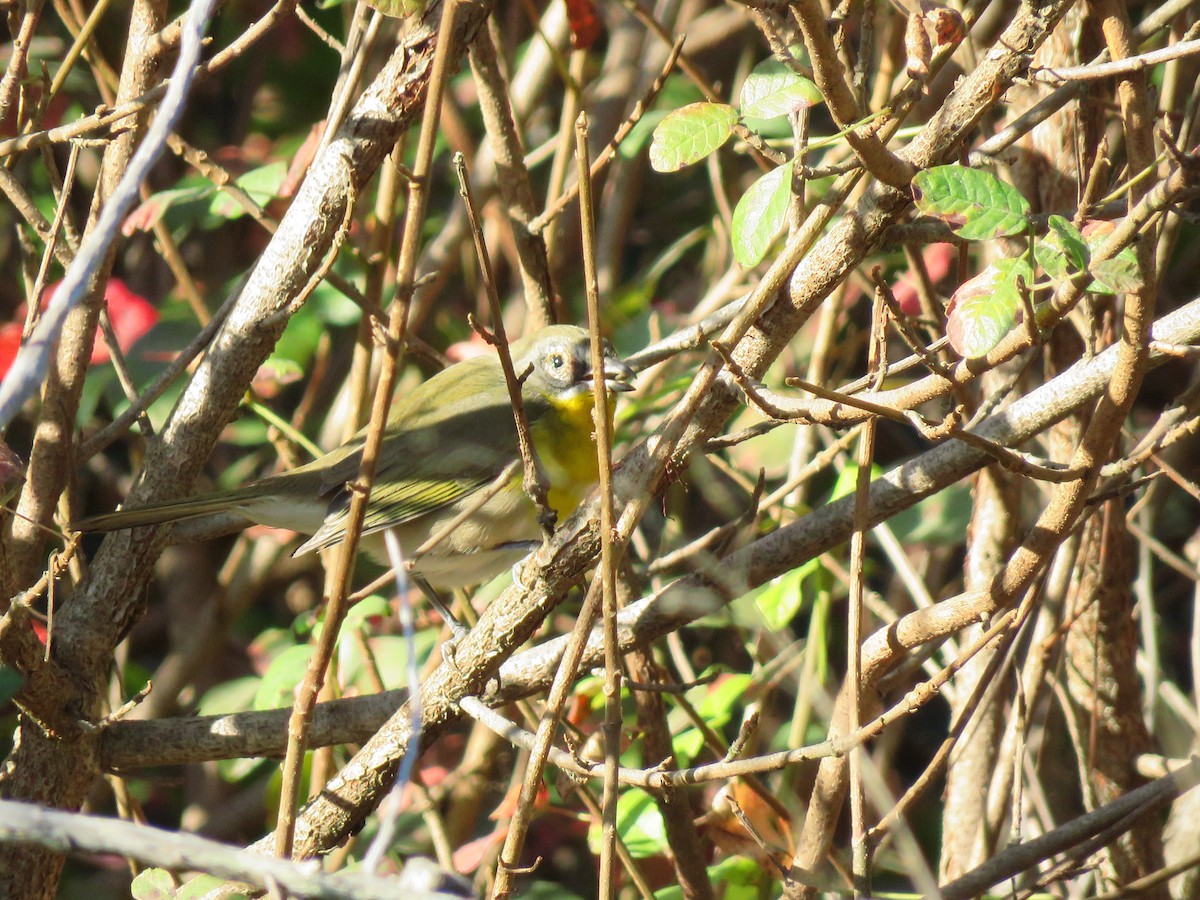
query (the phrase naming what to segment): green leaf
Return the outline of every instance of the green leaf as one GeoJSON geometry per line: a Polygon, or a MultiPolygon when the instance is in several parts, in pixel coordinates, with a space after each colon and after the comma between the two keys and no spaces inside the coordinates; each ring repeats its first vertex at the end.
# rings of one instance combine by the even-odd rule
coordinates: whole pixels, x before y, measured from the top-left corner
{"type": "Polygon", "coordinates": [[[968,240],[983,240],[1021,233],[1028,228],[1029,203],[1015,188],[986,172],[957,165],[935,167],[918,173],[912,183],[917,207],[925,214],[935,216],[947,222],[958,236],[968,240]]]}
{"type": "Polygon", "coordinates": [[[830,575],[817,557],[781,575],[762,587],[754,596],[754,602],[769,629],[776,631],[787,626],[807,601],[811,601],[819,590],[828,590],[830,575]]]}
{"type": "Polygon", "coordinates": [[[622,142],[618,151],[619,155],[624,158],[636,158],[651,140],[653,131],[657,126],[671,111],[701,100],[703,96],[692,83],[676,71],[670,75],[655,100],[653,108],[645,113],[622,142]]]}
{"type": "Polygon", "coordinates": [[[897,538],[906,546],[932,546],[949,547],[961,544],[969,526],[973,505],[972,489],[967,483],[958,482],[896,515],[888,520],[897,538]]]}
{"type": "Polygon", "coordinates": [[[1061,216],[1054,215],[1049,218],[1049,233],[1046,237],[1035,242],[1034,249],[1035,258],[1048,277],[1056,281],[1061,281],[1086,268],[1090,255],[1087,245],[1079,231],[1067,220],[1061,216]]]}
{"type": "MultiPolygon", "coordinates": [[[[829,498],[829,503],[852,494],[856,491],[858,478],[859,466],[855,463],[849,463],[840,469],[829,498]]],[[[878,478],[884,472],[880,466],[872,464],[870,472],[870,479],[878,478]]]]}
{"type": "Polygon", "coordinates": [[[196,186],[187,186],[168,189],[154,193],[140,204],[123,222],[123,231],[128,234],[135,230],[149,231],[161,221],[168,218],[168,225],[174,227],[197,224],[207,213],[217,189],[211,183],[196,186]]]}
{"type": "Polygon", "coordinates": [[[1135,253],[1132,247],[1126,247],[1117,256],[1110,259],[1097,261],[1091,264],[1090,271],[1094,280],[1089,289],[1099,293],[1113,294],[1126,293],[1139,289],[1144,283],[1135,253]]]}
{"type": "Polygon", "coordinates": [[[806,639],[804,653],[812,657],[812,670],[818,683],[825,683],[829,675],[829,622],[832,606],[832,578],[826,570],[823,579],[826,583],[817,592],[814,600],[806,639]]]}
{"type": "Polygon", "coordinates": [[[290,647],[273,659],[262,679],[255,696],[253,709],[260,710],[269,709],[290,705],[296,688],[304,679],[313,649],[312,645],[304,644],[290,647]]]}
{"type": "Polygon", "coordinates": [[[391,605],[387,598],[377,594],[373,594],[354,604],[347,612],[342,625],[342,630],[347,630],[359,627],[365,623],[367,619],[375,617],[390,618],[393,614],[391,605]]]}
{"type": "Polygon", "coordinates": [[[739,264],[746,268],[751,268],[761,262],[784,226],[791,190],[792,166],[790,162],[760,176],[741,197],[734,211],[732,222],[732,242],[735,258],[739,264]]]}
{"type": "Polygon", "coordinates": [[[1053,236],[1046,239],[1035,242],[1034,247],[1034,255],[1036,260],[1049,279],[1055,282],[1059,282],[1069,279],[1073,273],[1062,247],[1053,236]]]}
{"type": "Polygon", "coordinates": [[[206,874],[201,874],[185,880],[177,888],[175,879],[170,872],[161,868],[149,868],[138,874],[130,884],[131,896],[136,900],[191,900],[195,898],[221,898],[225,900],[248,897],[247,886],[206,874]]]}
{"type": "MultiPolygon", "coordinates": [[[[617,830],[623,842],[634,858],[645,858],[664,854],[668,849],[665,824],[654,798],[645,791],[634,788],[623,790],[617,802],[617,830]]],[[[588,843],[593,853],[600,853],[600,825],[591,825],[588,832],[588,843]]]]}
{"type": "Polygon", "coordinates": [[[207,874],[201,874],[187,880],[175,895],[176,900],[247,900],[256,893],[252,885],[231,881],[207,874]]]}
{"type": "Polygon", "coordinates": [[[1082,235],[1069,220],[1059,215],[1051,215],[1047,221],[1051,232],[1058,239],[1071,262],[1077,269],[1081,270],[1086,267],[1090,256],[1090,252],[1082,235]]]}
{"type": "MultiPolygon", "coordinates": [[[[371,669],[377,671],[386,688],[402,687],[408,683],[408,641],[403,635],[378,635],[367,638],[367,643],[374,657],[373,661],[365,659],[360,646],[350,630],[344,629],[345,634],[340,643],[344,682],[360,687],[363,693],[369,693],[374,689],[368,677],[371,669]]],[[[437,629],[427,628],[417,632],[415,640],[419,664],[428,657],[438,642],[437,629]]]]}
{"type": "MultiPolygon", "coordinates": [[[[1143,281],[1135,250],[1132,246],[1126,246],[1112,259],[1090,260],[1088,268],[1094,279],[1087,289],[1097,293],[1111,294],[1124,293],[1143,287],[1143,281]]],[[[1085,223],[1081,236],[1086,242],[1090,254],[1093,258],[1099,249],[1116,229],[1115,222],[1094,220],[1085,223]]]]}
{"type": "Polygon", "coordinates": [[[739,96],[740,113],[744,116],[767,119],[786,115],[822,102],[823,97],[813,81],[793,71],[773,56],[759,64],[746,78],[739,96]]]}
{"type": "Polygon", "coordinates": [[[175,882],[171,874],[164,869],[159,868],[145,869],[135,877],[130,885],[131,896],[136,900],[164,900],[175,897],[175,882]]]}
{"type": "Polygon", "coordinates": [[[691,698],[697,712],[711,728],[716,729],[721,727],[729,720],[731,713],[752,682],[753,678],[749,674],[732,673],[721,676],[710,685],[703,688],[704,692],[703,697],[697,702],[696,698],[691,698]]]}
{"type": "Polygon", "coordinates": [[[260,683],[260,678],[256,676],[242,676],[219,683],[208,689],[202,697],[198,705],[199,714],[207,716],[231,714],[244,711],[251,708],[260,683]]]}
{"type": "Polygon", "coordinates": [[[959,355],[968,359],[984,356],[1007,335],[1015,323],[1022,302],[1015,282],[1019,275],[1028,286],[1033,282],[1032,272],[1025,257],[1001,260],[988,266],[985,270],[959,287],[951,298],[947,313],[947,336],[952,346],[959,355]]]}
{"type": "MultiPolygon", "coordinates": [[[[739,700],[751,684],[751,676],[743,674],[724,674],[708,685],[703,685],[688,692],[688,698],[693,704],[697,712],[710,729],[718,730],[726,724],[739,706],[739,700]]],[[[704,748],[704,736],[697,727],[683,729],[673,740],[673,748],[682,765],[688,765],[704,748]]],[[[690,721],[679,710],[678,721],[672,723],[675,729],[681,727],[679,723],[690,721]]]]}
{"type": "Polygon", "coordinates": [[[357,323],[362,314],[362,309],[358,304],[324,279],[314,290],[305,308],[312,306],[320,319],[330,325],[343,327],[352,325],[357,323]]]}
{"type": "MultiPolygon", "coordinates": [[[[709,870],[713,886],[722,888],[721,895],[725,900],[751,900],[764,895],[764,889],[774,884],[772,869],[744,856],[731,856],[709,870]]],[[[768,896],[778,892],[767,891],[768,896]]]]}
{"type": "Polygon", "coordinates": [[[5,665],[0,665],[0,706],[6,706],[22,685],[24,678],[14,669],[5,665]]]}
{"type": "Polygon", "coordinates": [[[567,890],[558,882],[538,879],[530,882],[522,887],[520,894],[526,900],[585,900],[578,894],[567,890]]]}
{"type": "Polygon", "coordinates": [[[768,628],[773,631],[777,631],[787,626],[801,608],[803,601],[801,586],[803,578],[802,571],[819,560],[811,560],[802,567],[787,572],[773,579],[754,592],[754,601],[768,628]]]}
{"type": "Polygon", "coordinates": [[[699,102],[675,110],[666,116],[655,129],[649,153],[652,167],[658,172],[672,172],[699,161],[718,149],[729,139],[738,117],[736,110],[727,104],[699,102]]]}
{"type": "MultiPolygon", "coordinates": [[[[240,188],[260,207],[265,206],[268,202],[276,197],[287,173],[287,166],[282,160],[249,171],[235,179],[235,184],[240,188]]],[[[218,191],[212,200],[209,211],[220,219],[233,220],[248,214],[244,206],[224,191],[218,191]]]]}
{"type": "MultiPolygon", "coordinates": [[[[770,870],[747,856],[735,855],[726,857],[714,865],[708,867],[707,871],[710,879],[715,887],[725,887],[720,895],[726,900],[739,900],[743,897],[752,898],[762,896],[763,878],[770,879],[770,870]]],[[[678,885],[671,885],[655,891],[654,900],[683,900],[683,889],[678,885]]]]}

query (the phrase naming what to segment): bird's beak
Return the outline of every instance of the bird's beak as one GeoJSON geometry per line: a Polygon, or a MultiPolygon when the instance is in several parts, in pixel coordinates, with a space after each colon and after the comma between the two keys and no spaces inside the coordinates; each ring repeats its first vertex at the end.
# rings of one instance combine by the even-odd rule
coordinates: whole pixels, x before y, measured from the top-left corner
{"type": "Polygon", "coordinates": [[[634,372],[625,362],[614,356],[605,355],[603,372],[606,388],[611,392],[628,392],[634,390],[632,381],[635,376],[634,372]]]}

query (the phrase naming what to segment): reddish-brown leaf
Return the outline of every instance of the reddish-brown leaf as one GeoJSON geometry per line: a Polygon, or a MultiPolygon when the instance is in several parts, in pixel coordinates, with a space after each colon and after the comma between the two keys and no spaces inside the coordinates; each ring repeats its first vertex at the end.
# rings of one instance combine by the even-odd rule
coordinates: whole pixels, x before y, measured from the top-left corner
{"type": "Polygon", "coordinates": [[[600,19],[597,14],[595,3],[591,0],[567,0],[566,4],[572,45],[574,49],[589,49],[599,37],[603,27],[600,19]]]}

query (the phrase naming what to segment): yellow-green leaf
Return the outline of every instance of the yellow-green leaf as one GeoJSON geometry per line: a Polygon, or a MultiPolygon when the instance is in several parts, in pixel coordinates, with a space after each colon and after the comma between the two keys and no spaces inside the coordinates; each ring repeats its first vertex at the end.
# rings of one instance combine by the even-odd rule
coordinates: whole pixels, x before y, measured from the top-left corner
{"type": "Polygon", "coordinates": [[[699,161],[721,147],[729,138],[738,117],[736,110],[726,104],[700,102],[687,105],[668,114],[655,128],[649,153],[652,167],[658,172],[672,172],[699,161]]]}
{"type": "Polygon", "coordinates": [[[732,222],[732,241],[735,258],[739,264],[747,268],[753,267],[761,261],[784,226],[791,190],[792,163],[787,163],[759,177],[740,199],[734,211],[732,222]]]}
{"type": "Polygon", "coordinates": [[[1017,189],[986,172],[957,165],[935,167],[918,173],[912,182],[917,207],[925,214],[938,217],[949,224],[958,236],[968,240],[983,240],[1021,233],[1028,228],[1030,205],[1017,189]]]}

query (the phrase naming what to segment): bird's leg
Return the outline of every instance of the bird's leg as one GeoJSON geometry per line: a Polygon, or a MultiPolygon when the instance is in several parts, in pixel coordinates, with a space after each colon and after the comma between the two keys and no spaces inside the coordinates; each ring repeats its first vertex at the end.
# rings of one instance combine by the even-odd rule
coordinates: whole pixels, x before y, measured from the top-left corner
{"type": "Polygon", "coordinates": [[[527,555],[513,564],[510,570],[510,574],[514,584],[520,587],[523,593],[528,593],[532,586],[525,583],[520,575],[530,555],[542,546],[541,542],[533,541],[509,542],[501,546],[525,550],[527,555]]]}
{"type": "Polygon", "coordinates": [[[510,573],[513,583],[519,586],[523,593],[529,593],[530,585],[525,584],[522,579],[522,571],[526,560],[523,559],[512,565],[510,573]]]}
{"type": "Polygon", "coordinates": [[[436,609],[452,632],[451,645],[458,642],[468,633],[468,629],[461,623],[426,579],[415,573],[410,573],[410,579],[415,582],[430,602],[432,606],[436,609]]]}

